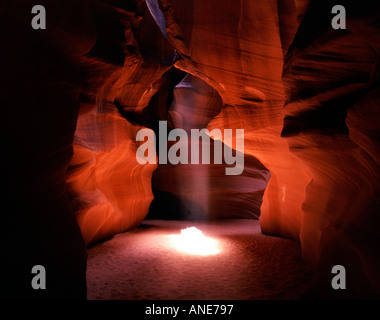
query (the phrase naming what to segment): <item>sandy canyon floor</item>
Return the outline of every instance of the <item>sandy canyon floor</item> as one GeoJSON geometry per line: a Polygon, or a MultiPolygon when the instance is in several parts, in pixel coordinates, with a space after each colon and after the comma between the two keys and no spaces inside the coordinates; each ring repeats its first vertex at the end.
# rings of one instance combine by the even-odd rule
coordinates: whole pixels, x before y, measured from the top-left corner
{"type": "Polygon", "coordinates": [[[156,299],[191,300],[208,299],[233,300],[264,299],[299,299],[312,280],[313,274],[310,268],[302,262],[299,244],[292,240],[262,235],[258,220],[236,219],[237,220],[199,221],[145,220],[139,227],[125,233],[117,235],[111,239],[95,245],[88,250],[88,269],[87,273],[88,291],[88,299],[93,300],[145,300],[156,299]],[[181,230],[193,226],[197,228],[209,239],[210,243],[199,244],[204,250],[212,242],[211,252],[187,252],[188,246],[196,245],[196,240],[186,244],[180,236],[181,230]]]}

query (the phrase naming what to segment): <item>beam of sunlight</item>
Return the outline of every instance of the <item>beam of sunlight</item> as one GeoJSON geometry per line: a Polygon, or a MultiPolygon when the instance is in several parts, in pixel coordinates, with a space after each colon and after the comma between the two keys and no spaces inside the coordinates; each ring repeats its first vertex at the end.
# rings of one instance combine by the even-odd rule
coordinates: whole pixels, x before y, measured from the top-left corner
{"type": "Polygon", "coordinates": [[[214,255],[220,253],[220,249],[218,248],[216,240],[205,236],[202,231],[194,227],[189,227],[185,229],[182,229],[180,234],[172,235],[168,235],[171,239],[173,245],[179,250],[183,252],[195,255],[199,255],[203,256],[214,255]]]}

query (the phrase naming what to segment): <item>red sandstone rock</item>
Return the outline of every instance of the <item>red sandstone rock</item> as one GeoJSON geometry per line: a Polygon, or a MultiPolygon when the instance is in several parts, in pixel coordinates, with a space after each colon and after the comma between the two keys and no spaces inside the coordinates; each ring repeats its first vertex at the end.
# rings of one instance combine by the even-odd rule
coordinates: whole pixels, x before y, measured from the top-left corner
{"type": "Polygon", "coordinates": [[[378,22],[379,10],[377,5],[361,4],[347,7],[350,13],[348,17],[349,33],[331,29],[331,9],[328,4],[313,2],[297,1],[295,6],[290,2],[267,1],[262,3],[250,3],[242,1],[235,3],[193,2],[161,0],[166,19],[168,37],[182,58],[175,63],[177,67],[201,78],[218,91],[224,104],[222,112],[209,123],[208,128],[248,128],[244,152],[255,156],[271,171],[271,177],[263,199],[260,221],[264,232],[300,239],[304,258],[318,269],[328,282],[332,265],[342,263],[350,270],[350,280],[355,292],[370,294],[378,293],[379,277],[375,271],[379,264],[378,245],[380,241],[374,230],[379,228],[379,201],[377,193],[378,188],[378,126],[377,97],[379,49],[376,40],[379,36],[378,22]],[[286,49],[297,28],[297,15],[300,25],[287,56],[283,79],[283,49],[286,49]],[[282,23],[280,33],[276,13],[282,23]]]}
{"type": "MultiPolygon", "coordinates": [[[[3,202],[14,205],[15,214],[5,217],[10,230],[20,230],[20,241],[28,243],[29,253],[17,257],[16,268],[24,268],[23,260],[33,263],[33,250],[49,239],[52,244],[36,253],[50,257],[56,275],[61,274],[61,261],[82,284],[77,296],[83,296],[84,245],[81,236],[90,243],[132,228],[145,218],[151,204],[159,208],[167,198],[180,202],[173,210],[206,211],[212,219],[240,215],[258,217],[262,193],[269,171],[271,176],[262,199],[260,221],[262,232],[295,239],[301,243],[303,256],[318,271],[320,283],[328,293],[332,265],[341,264],[346,267],[351,290],[346,294],[356,297],[379,296],[379,167],[379,6],[366,1],[355,4],[343,3],[348,11],[347,30],[333,30],[330,25],[332,16],[329,4],[306,0],[226,1],[158,0],[165,22],[157,16],[153,18],[144,1],[105,0],[101,1],[73,1],[63,4],[47,0],[41,2],[49,11],[47,32],[37,33],[30,30],[30,1],[14,1],[0,5],[0,22],[3,30],[9,30],[1,37],[2,49],[1,97],[5,111],[5,145],[10,156],[6,158],[6,182],[10,187],[3,202]],[[135,140],[136,131],[145,126],[157,131],[158,120],[168,120],[172,127],[186,128],[206,126],[210,129],[244,129],[246,169],[241,177],[225,178],[223,167],[142,166],[137,163],[135,153],[139,145],[135,140]],[[190,91],[179,84],[185,77],[190,80],[190,91]],[[192,110],[185,102],[197,103],[192,110]],[[62,255],[57,257],[54,250],[62,250],[62,255]],[[81,231],[75,223],[74,212],[81,231]]],[[[9,259],[16,258],[11,245],[7,250],[9,259]]]]}

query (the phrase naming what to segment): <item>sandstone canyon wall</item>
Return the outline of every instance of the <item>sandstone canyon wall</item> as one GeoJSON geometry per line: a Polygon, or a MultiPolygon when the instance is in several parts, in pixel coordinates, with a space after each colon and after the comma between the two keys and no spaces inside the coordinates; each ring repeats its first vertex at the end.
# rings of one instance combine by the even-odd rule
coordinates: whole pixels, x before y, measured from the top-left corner
{"type": "MultiPolygon", "coordinates": [[[[50,0],[40,1],[49,13],[47,32],[40,33],[30,30],[30,8],[34,1],[4,1],[0,9],[2,28],[13,31],[3,34],[1,90],[5,121],[5,148],[11,156],[5,158],[7,192],[3,202],[12,205],[15,214],[6,216],[7,239],[11,239],[15,229],[19,235],[14,244],[2,245],[16,267],[5,271],[15,275],[21,267],[43,254],[50,256],[56,274],[68,269],[73,271],[62,281],[68,285],[57,297],[72,290],[69,284],[79,283],[78,296],[84,296],[85,246],[136,226],[146,217],[205,219],[241,217],[259,218],[263,233],[291,238],[301,242],[303,258],[315,268],[317,275],[314,295],[321,297],[329,293],[332,265],[345,265],[350,289],[346,294],[352,297],[379,296],[380,280],[377,271],[380,265],[379,146],[379,48],[379,7],[366,1],[356,5],[344,2],[347,12],[347,30],[331,29],[331,3],[301,0],[229,1],[214,0],[80,1],[61,4],[50,0]],[[180,128],[188,131],[193,128],[244,130],[244,170],[240,176],[226,176],[223,171],[228,164],[204,165],[186,165],[138,164],[135,153],[141,143],[135,140],[139,128],[150,128],[157,134],[159,120],[167,121],[169,129],[180,128]],[[19,255],[24,243],[28,244],[28,256],[19,255]]],[[[237,148],[231,141],[222,140],[224,148],[237,148]]]]}
{"type": "MultiPolygon", "coordinates": [[[[379,295],[380,278],[377,271],[380,262],[379,249],[379,164],[378,160],[380,119],[379,94],[379,17],[379,5],[366,1],[362,3],[342,3],[347,9],[347,30],[335,30],[331,28],[331,17],[325,14],[330,4],[312,3],[304,17],[285,60],[283,78],[286,94],[284,125],[282,135],[288,142],[292,153],[296,154],[311,169],[312,179],[306,188],[306,196],[302,204],[302,219],[300,235],[304,258],[318,268],[319,274],[327,275],[332,265],[340,264],[346,267],[348,280],[354,292],[371,295],[379,295]]],[[[320,281],[324,286],[328,286],[329,278],[320,281]]]]}

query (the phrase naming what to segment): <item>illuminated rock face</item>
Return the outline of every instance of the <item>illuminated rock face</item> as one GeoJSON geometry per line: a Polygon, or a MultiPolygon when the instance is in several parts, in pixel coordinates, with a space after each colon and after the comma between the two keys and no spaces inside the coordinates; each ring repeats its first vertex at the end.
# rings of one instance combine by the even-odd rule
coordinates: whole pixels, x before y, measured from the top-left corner
{"type": "MultiPolygon", "coordinates": [[[[99,5],[98,25],[100,34],[94,47],[82,60],[83,73],[86,77],[85,87],[82,91],[83,101],[77,124],[74,141],[74,155],[68,172],[67,181],[70,196],[75,213],[84,238],[87,244],[97,241],[138,226],[147,214],[153,197],[151,185],[151,176],[157,165],[149,164],[142,166],[136,161],[136,152],[138,145],[136,138],[137,131],[142,128],[138,124],[140,120],[149,121],[149,117],[140,116],[139,112],[145,107],[144,102],[148,103],[156,91],[150,86],[156,81],[161,84],[165,72],[170,68],[169,62],[173,59],[174,51],[166,48],[160,32],[146,9],[144,22],[139,26],[140,17],[124,9],[139,9],[131,2],[118,11],[110,5],[99,5]],[[121,103],[124,107],[122,115],[130,114],[130,108],[137,117],[131,120],[133,125],[122,117],[117,108],[121,103]],[[145,57],[145,52],[157,52],[159,49],[163,52],[162,56],[145,57]],[[133,32],[137,24],[142,32],[141,38],[135,39],[133,32]],[[145,38],[148,29],[159,40],[155,42],[145,38]]],[[[144,121],[140,125],[147,125],[144,121]]]]}
{"type": "Polygon", "coordinates": [[[168,38],[182,58],[175,63],[177,67],[204,80],[218,91],[223,101],[222,111],[208,123],[208,128],[246,128],[245,152],[258,158],[271,171],[271,178],[264,194],[260,220],[263,232],[300,239],[304,258],[315,266],[321,276],[320,283],[328,289],[331,278],[331,269],[334,264],[343,264],[351,275],[348,279],[354,292],[362,294],[378,294],[379,278],[376,271],[380,264],[378,248],[379,242],[379,187],[378,152],[379,116],[378,107],[379,47],[374,40],[379,40],[380,32],[378,27],[379,7],[362,4],[350,7],[347,3],[349,31],[331,29],[331,7],[316,2],[296,1],[235,2],[222,4],[218,1],[194,2],[162,0],[161,4],[166,18],[168,38]]]}
{"type": "Polygon", "coordinates": [[[168,27],[168,36],[182,58],[176,62],[176,66],[203,79],[218,91],[223,101],[223,107],[220,113],[208,123],[208,128],[245,128],[245,153],[256,157],[268,168],[272,175],[264,195],[264,199],[261,209],[261,224],[265,232],[298,238],[302,211],[301,204],[304,199],[306,186],[312,178],[305,164],[290,152],[286,140],[281,137],[283,122],[283,106],[285,98],[282,80],[283,59],[285,51],[296,30],[295,9],[291,2],[278,6],[276,1],[253,3],[243,1],[221,5],[214,1],[210,1],[205,4],[198,2],[187,3],[179,1],[174,2],[162,1],[168,27]],[[257,17],[266,23],[258,24],[257,17]],[[281,33],[278,23],[280,18],[281,24],[281,33]]]}
{"type": "MultiPolygon", "coordinates": [[[[300,241],[304,258],[318,270],[325,287],[329,287],[332,265],[341,264],[347,268],[348,281],[358,294],[378,294],[379,280],[379,156],[379,10],[365,1],[352,8],[347,3],[347,30],[332,30],[331,25],[331,8],[315,1],[297,0],[233,1],[211,0],[206,1],[170,0],[149,1],[149,9],[143,1],[106,0],[74,2],[67,12],[55,1],[46,1],[47,12],[51,12],[46,33],[39,34],[28,31],[30,13],[16,1],[0,9],[1,22],[15,34],[4,37],[3,61],[8,61],[2,72],[4,105],[14,106],[5,110],[7,119],[18,119],[19,126],[5,124],[10,155],[6,179],[13,191],[5,199],[15,204],[21,197],[25,202],[16,210],[25,224],[25,243],[30,234],[26,212],[38,212],[45,226],[32,221],[34,226],[53,230],[42,234],[53,241],[48,253],[64,243],[59,235],[67,235],[66,253],[74,250],[72,265],[78,264],[75,275],[83,277],[85,250],[74,215],[87,245],[138,225],[150,212],[153,216],[165,208],[168,217],[207,218],[249,217],[259,218],[263,233],[293,238],[300,241]],[[197,166],[187,165],[167,166],[138,164],[135,156],[138,145],[134,137],[140,128],[149,128],[157,132],[159,120],[167,120],[171,128],[244,129],[245,169],[241,176],[225,177],[223,165],[197,166]],[[57,212],[55,221],[49,220],[52,212],[57,212]],[[23,57],[29,51],[31,63],[23,57]]],[[[6,223],[16,229],[17,220],[8,219],[6,223]]]]}
{"type": "MultiPolygon", "coordinates": [[[[223,110],[223,101],[217,90],[201,78],[180,70],[174,62],[181,57],[158,27],[145,4],[141,4],[139,13],[143,16],[141,21],[131,15],[120,13],[120,17],[128,21],[123,23],[113,22],[113,33],[100,38],[84,60],[84,70],[88,77],[87,89],[82,91],[83,101],[97,100],[97,105],[82,104],[74,141],[74,154],[67,180],[74,209],[86,243],[90,243],[129,229],[138,225],[147,215],[150,207],[150,217],[164,218],[208,219],[241,217],[259,218],[263,194],[270,175],[267,168],[251,154],[244,154],[244,172],[237,176],[225,176],[225,163],[214,165],[140,165],[136,160],[136,151],[140,143],[135,140],[137,131],[142,127],[147,127],[155,131],[158,138],[158,124],[160,120],[168,121],[168,129],[181,128],[190,133],[191,129],[203,129],[223,110]],[[103,49],[109,44],[108,50],[118,52],[117,41],[111,40],[123,31],[126,35],[126,52],[123,65],[103,49]],[[103,81],[91,78],[93,65],[98,67],[103,81]],[[115,59],[105,62],[108,56],[115,59]]],[[[240,129],[235,126],[220,126],[221,129],[240,129]]]]}

